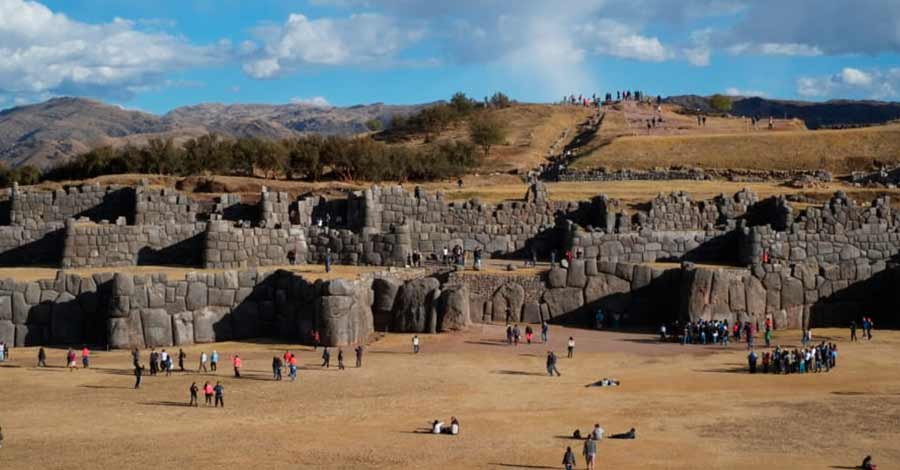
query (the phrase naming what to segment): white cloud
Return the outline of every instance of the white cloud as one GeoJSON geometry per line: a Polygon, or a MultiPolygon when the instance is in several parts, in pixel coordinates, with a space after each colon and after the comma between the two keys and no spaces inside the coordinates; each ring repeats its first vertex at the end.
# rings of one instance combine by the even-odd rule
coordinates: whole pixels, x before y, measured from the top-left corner
{"type": "Polygon", "coordinates": [[[72,20],[62,14],[55,13],[40,3],[20,0],[0,0],[0,91],[26,99],[43,94],[94,94],[121,98],[163,82],[165,72],[219,62],[223,59],[227,45],[205,46],[192,45],[182,38],[159,32],[152,33],[136,30],[134,22],[117,18],[110,23],[90,24],[72,20]]]}
{"type": "Polygon", "coordinates": [[[331,107],[331,104],[327,100],[327,99],[321,96],[314,96],[316,97],[305,98],[301,98],[297,97],[291,98],[290,103],[297,104],[316,107],[331,107]]]}
{"type": "Polygon", "coordinates": [[[842,82],[850,86],[864,87],[872,84],[873,79],[871,75],[858,69],[848,67],[843,69],[840,74],[842,82]]]}
{"type": "Polygon", "coordinates": [[[873,69],[865,71],[848,67],[832,75],[826,76],[802,77],[798,79],[796,85],[797,92],[800,96],[819,98],[839,97],[852,98],[863,98],[889,100],[900,98],[900,67],[887,69],[873,69]]]}
{"type": "Polygon", "coordinates": [[[766,97],[767,93],[763,91],[758,90],[746,89],[742,89],[734,87],[730,87],[725,90],[725,94],[729,96],[755,97],[766,97]]]}
{"type": "Polygon", "coordinates": [[[807,56],[806,57],[818,56],[823,54],[822,50],[817,47],[804,44],[792,43],[763,43],[757,44],[745,43],[741,43],[728,47],[728,52],[734,55],[742,55],[746,54],[759,55],[807,56]]]}
{"type": "Polygon", "coordinates": [[[611,20],[602,20],[578,26],[574,29],[581,35],[581,43],[593,45],[593,50],[597,54],[643,61],[661,62],[670,58],[674,55],[662,44],[658,38],[641,35],[636,30],[625,25],[611,20]]]}
{"type": "MultiPolygon", "coordinates": [[[[407,25],[402,26],[392,19],[378,14],[355,14],[345,18],[327,18],[311,19],[301,14],[291,14],[283,25],[260,28],[255,32],[263,45],[257,53],[250,55],[243,68],[246,73],[255,78],[272,78],[308,65],[338,66],[376,64],[389,62],[402,50],[422,37],[422,32],[407,25]]],[[[250,49],[245,43],[241,49],[250,49]]]]}

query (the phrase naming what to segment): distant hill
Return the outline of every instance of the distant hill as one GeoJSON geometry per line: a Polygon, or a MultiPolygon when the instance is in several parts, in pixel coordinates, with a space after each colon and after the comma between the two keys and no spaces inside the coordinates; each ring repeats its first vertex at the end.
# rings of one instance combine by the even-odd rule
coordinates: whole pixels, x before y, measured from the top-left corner
{"type": "Polygon", "coordinates": [[[182,140],[209,133],[215,133],[228,137],[256,137],[270,139],[280,139],[312,133],[332,135],[352,135],[367,131],[366,123],[374,118],[388,124],[394,116],[411,114],[428,105],[396,106],[377,104],[346,107],[325,107],[302,104],[270,105],[240,104],[231,105],[207,104],[177,108],[162,116],[131,110],[84,98],[55,98],[45,102],[0,111],[0,161],[14,167],[28,164],[43,168],[54,165],[89,149],[104,145],[141,144],[154,137],[182,140]]]}
{"type": "MultiPolygon", "coordinates": [[[[745,117],[758,116],[764,119],[770,115],[779,118],[795,118],[803,120],[809,129],[852,127],[866,125],[881,124],[900,119],[900,102],[837,100],[822,102],[813,102],[765,99],[758,97],[734,97],[732,114],[745,117]]],[[[679,105],[691,110],[698,108],[705,112],[712,111],[708,97],[692,95],[666,97],[665,102],[679,105]]]]}

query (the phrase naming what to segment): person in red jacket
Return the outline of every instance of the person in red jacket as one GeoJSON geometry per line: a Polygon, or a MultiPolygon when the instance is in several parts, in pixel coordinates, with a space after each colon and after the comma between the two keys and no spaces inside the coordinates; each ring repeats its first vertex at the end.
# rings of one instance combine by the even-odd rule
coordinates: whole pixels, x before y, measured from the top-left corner
{"type": "Polygon", "coordinates": [[[234,371],[234,374],[235,378],[240,378],[240,370],[242,365],[242,361],[239,355],[236,354],[232,359],[234,371]]]}

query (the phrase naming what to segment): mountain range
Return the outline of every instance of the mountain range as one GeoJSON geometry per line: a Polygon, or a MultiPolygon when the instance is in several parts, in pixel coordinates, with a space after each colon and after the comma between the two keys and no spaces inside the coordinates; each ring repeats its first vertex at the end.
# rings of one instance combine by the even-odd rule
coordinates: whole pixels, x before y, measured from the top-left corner
{"type": "Polygon", "coordinates": [[[35,104],[0,111],[0,161],[11,167],[31,165],[41,168],[50,167],[78,154],[103,145],[142,144],[152,138],[171,138],[180,141],[210,133],[215,133],[227,137],[255,137],[269,139],[283,139],[311,133],[330,135],[351,135],[368,132],[367,123],[374,119],[386,125],[395,116],[413,114],[427,105],[394,106],[380,103],[347,107],[330,107],[302,104],[269,105],[259,104],[202,104],[177,108],[161,116],[82,98],[62,97],[35,104]]]}

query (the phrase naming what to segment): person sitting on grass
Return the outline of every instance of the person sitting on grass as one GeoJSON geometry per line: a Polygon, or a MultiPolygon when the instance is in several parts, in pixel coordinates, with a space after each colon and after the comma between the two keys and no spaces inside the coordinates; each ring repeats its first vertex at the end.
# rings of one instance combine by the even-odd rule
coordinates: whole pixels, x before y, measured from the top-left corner
{"type": "Polygon", "coordinates": [[[635,439],[636,437],[636,433],[635,428],[631,428],[628,432],[624,433],[613,434],[608,437],[610,439],[635,439]]]}
{"type": "Polygon", "coordinates": [[[874,463],[871,456],[867,455],[864,459],[860,467],[858,467],[864,470],[877,470],[877,466],[874,463]]]}
{"type": "Polygon", "coordinates": [[[432,430],[432,434],[441,434],[443,429],[444,423],[438,420],[434,420],[431,426],[432,430]]]}

